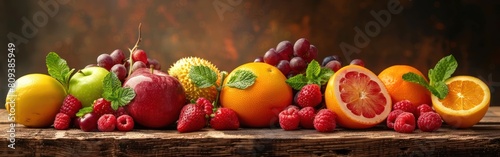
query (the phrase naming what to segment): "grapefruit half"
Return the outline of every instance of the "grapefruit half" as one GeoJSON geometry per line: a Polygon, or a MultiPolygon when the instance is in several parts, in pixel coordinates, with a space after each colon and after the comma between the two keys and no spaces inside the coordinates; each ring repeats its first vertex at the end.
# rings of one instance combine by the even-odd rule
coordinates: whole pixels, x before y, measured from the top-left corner
{"type": "Polygon", "coordinates": [[[383,83],[380,80],[373,72],[361,66],[355,65],[349,65],[342,68],[333,75],[329,80],[324,95],[327,108],[335,112],[338,116],[337,122],[343,127],[353,129],[363,129],[372,127],[384,121],[387,117],[391,110],[392,106],[391,98],[383,83]]]}

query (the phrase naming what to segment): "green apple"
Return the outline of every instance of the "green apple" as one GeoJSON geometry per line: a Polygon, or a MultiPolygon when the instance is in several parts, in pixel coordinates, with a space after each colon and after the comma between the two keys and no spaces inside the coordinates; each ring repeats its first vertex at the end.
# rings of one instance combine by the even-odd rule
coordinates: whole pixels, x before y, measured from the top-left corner
{"type": "Polygon", "coordinates": [[[104,78],[109,72],[105,68],[99,67],[87,67],[75,73],[71,78],[69,84],[69,93],[78,99],[81,103],[83,107],[91,106],[95,100],[102,97],[103,89],[103,82],[104,78]]]}

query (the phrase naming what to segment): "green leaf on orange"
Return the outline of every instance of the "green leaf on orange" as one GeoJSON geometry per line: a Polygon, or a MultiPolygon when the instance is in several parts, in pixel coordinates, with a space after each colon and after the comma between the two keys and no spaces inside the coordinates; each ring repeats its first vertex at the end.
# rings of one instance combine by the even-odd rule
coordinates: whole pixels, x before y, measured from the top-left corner
{"type": "Polygon", "coordinates": [[[245,89],[249,87],[254,84],[257,77],[254,73],[248,70],[237,70],[229,79],[226,85],[224,85],[233,88],[241,89],[245,89]]]}

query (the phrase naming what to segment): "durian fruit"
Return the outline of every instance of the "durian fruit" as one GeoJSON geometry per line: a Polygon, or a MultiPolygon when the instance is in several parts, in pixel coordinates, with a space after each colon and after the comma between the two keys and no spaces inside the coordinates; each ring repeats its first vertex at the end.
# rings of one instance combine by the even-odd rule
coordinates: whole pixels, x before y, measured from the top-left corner
{"type": "Polygon", "coordinates": [[[217,85],[220,85],[220,71],[210,62],[204,59],[196,57],[189,57],[185,58],[182,58],[173,64],[168,71],[169,75],[177,78],[184,88],[186,93],[186,97],[188,100],[192,100],[196,101],[199,97],[204,97],[212,102],[216,99],[217,93],[216,87],[212,86],[207,88],[199,88],[193,83],[189,77],[189,73],[192,66],[196,66],[205,65],[211,69],[217,74],[218,78],[217,85]]]}

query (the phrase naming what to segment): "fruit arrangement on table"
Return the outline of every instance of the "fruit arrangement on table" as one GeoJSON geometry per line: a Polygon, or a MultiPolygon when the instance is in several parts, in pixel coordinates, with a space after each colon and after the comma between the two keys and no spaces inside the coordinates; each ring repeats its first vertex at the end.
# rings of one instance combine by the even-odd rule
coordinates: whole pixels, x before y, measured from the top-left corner
{"type": "Polygon", "coordinates": [[[266,128],[278,126],[285,131],[303,129],[314,129],[320,132],[335,132],[337,126],[349,129],[367,129],[381,124],[400,133],[413,133],[418,129],[425,132],[432,132],[439,129],[443,122],[454,128],[468,128],[479,122],[484,116],[489,106],[490,94],[488,86],[479,79],[471,76],[452,76],[458,64],[452,55],[444,57],[429,72],[427,77],[417,69],[409,65],[395,65],[387,68],[377,75],[367,68],[362,59],[354,59],[348,64],[343,64],[337,55],[326,56],[320,63],[316,59],[319,53],[317,48],[304,38],[300,38],[295,43],[283,41],[252,62],[246,63],[229,72],[221,71],[206,59],[195,57],[181,58],[164,71],[157,60],[148,57],[146,52],[138,47],[141,38],[139,32],[139,39],[126,58],[124,51],[118,49],[109,54],[102,54],[97,57],[97,62],[77,71],[68,67],[67,62],[52,51],[46,57],[48,74],[29,74],[19,78],[16,82],[16,88],[9,91],[5,106],[8,111],[15,111],[14,121],[27,127],[45,128],[50,127],[59,130],[78,128],[84,131],[131,131],[138,128],[165,129],[175,128],[181,133],[198,131],[208,127],[218,130],[234,130],[242,128],[266,128]]]}

